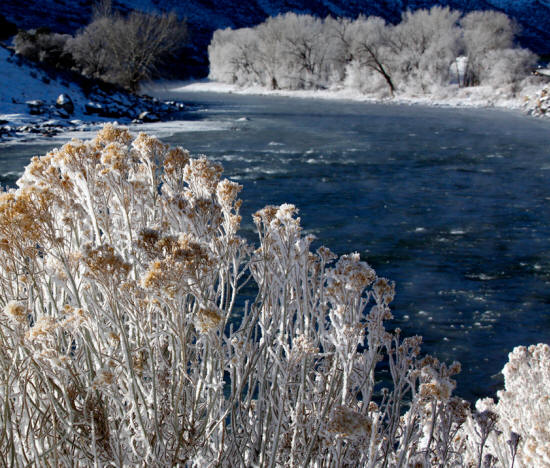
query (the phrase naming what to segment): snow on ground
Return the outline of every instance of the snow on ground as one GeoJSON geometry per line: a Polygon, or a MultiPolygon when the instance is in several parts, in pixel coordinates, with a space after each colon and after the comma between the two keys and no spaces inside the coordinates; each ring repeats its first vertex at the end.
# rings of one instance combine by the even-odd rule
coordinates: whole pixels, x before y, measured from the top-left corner
{"type": "Polygon", "coordinates": [[[137,127],[143,122],[154,122],[172,118],[173,114],[183,110],[183,104],[171,101],[165,102],[146,97],[129,94],[119,90],[106,90],[91,83],[91,88],[86,94],[77,82],[70,81],[70,75],[58,76],[50,75],[43,70],[29,62],[21,59],[4,47],[0,47],[0,141],[21,140],[38,140],[44,137],[52,137],[61,132],[69,131],[76,132],[95,130],[104,122],[115,121],[137,127]],[[70,110],[60,105],[56,107],[56,101],[60,95],[69,96],[72,105],[70,110]]]}
{"type": "MultiPolygon", "coordinates": [[[[30,115],[27,101],[40,100],[47,105],[53,105],[60,94],[66,94],[70,95],[75,105],[75,111],[84,106],[87,101],[84,95],[78,86],[51,79],[44,73],[34,68],[24,64],[18,65],[16,57],[8,50],[0,47],[0,120],[5,120],[14,125],[19,125],[39,122],[45,120],[44,115],[30,115]]],[[[76,113],[71,118],[76,119],[86,119],[85,115],[81,113],[76,113]]]]}
{"type": "Polygon", "coordinates": [[[239,87],[241,86],[205,80],[177,85],[173,90],[184,92],[209,92],[260,95],[273,95],[302,98],[349,100],[365,102],[376,102],[402,104],[459,107],[495,107],[507,109],[528,110],[533,106],[541,89],[541,85],[532,85],[525,88],[514,97],[504,94],[495,93],[494,87],[486,86],[460,88],[454,86],[441,90],[438,94],[426,95],[399,95],[393,98],[381,99],[373,95],[367,95],[352,89],[302,90],[269,90],[261,86],[239,87]]]}

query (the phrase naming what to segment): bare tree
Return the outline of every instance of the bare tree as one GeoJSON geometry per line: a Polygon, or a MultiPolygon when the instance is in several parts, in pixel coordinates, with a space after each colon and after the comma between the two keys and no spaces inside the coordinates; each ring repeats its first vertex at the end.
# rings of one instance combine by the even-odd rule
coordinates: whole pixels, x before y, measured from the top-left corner
{"type": "Polygon", "coordinates": [[[124,17],[110,12],[109,6],[103,6],[95,12],[95,19],[68,44],[68,48],[75,58],[78,65],[85,74],[121,85],[135,93],[143,80],[150,79],[156,71],[159,64],[168,59],[182,48],[187,37],[187,29],[185,21],[179,20],[175,13],[144,13],[135,11],[124,17]]]}
{"type": "Polygon", "coordinates": [[[113,58],[110,53],[109,42],[111,41],[112,25],[111,19],[107,17],[99,17],[73,38],[69,39],[65,47],[68,52],[71,53],[78,67],[83,74],[90,77],[105,79],[109,70],[113,68],[113,58]]]}
{"type": "Polygon", "coordinates": [[[288,75],[298,80],[293,87],[300,88],[314,88],[319,86],[322,81],[322,76],[325,64],[326,48],[324,38],[324,29],[322,20],[308,15],[298,15],[291,12],[279,17],[280,25],[282,29],[284,41],[283,41],[286,66],[288,75]]]}
{"type": "Polygon", "coordinates": [[[342,81],[345,77],[346,69],[350,63],[355,59],[354,54],[353,45],[355,30],[354,26],[355,21],[349,18],[336,18],[326,17],[325,24],[327,30],[328,44],[328,50],[329,60],[336,73],[338,80],[342,81]]]}
{"type": "Polygon", "coordinates": [[[263,83],[272,89],[279,89],[283,83],[285,78],[283,69],[284,57],[284,50],[283,40],[284,32],[281,26],[281,22],[280,17],[270,17],[256,28],[257,36],[257,56],[264,74],[263,83]]]}
{"type": "Polygon", "coordinates": [[[392,58],[392,52],[389,46],[391,34],[390,29],[382,18],[376,17],[370,17],[366,19],[360,18],[353,24],[355,31],[352,49],[352,54],[359,62],[362,67],[366,67],[378,74],[383,78],[390,90],[392,97],[396,90],[396,87],[391,77],[390,62],[392,58]]]}

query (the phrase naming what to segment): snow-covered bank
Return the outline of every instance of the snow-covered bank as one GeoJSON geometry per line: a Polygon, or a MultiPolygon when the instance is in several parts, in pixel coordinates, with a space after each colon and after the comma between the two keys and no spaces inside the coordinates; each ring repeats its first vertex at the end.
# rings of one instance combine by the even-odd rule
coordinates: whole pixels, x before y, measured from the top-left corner
{"type": "Polygon", "coordinates": [[[162,102],[156,99],[128,94],[117,90],[110,91],[86,82],[87,90],[80,84],[70,80],[70,75],[59,75],[47,72],[18,57],[4,47],[0,47],[0,141],[19,140],[34,140],[44,137],[50,137],[64,131],[82,131],[97,130],[99,124],[114,120],[127,124],[134,122],[152,122],[164,119],[173,113],[183,109],[183,105],[175,102],[162,102]]]}
{"type": "Polygon", "coordinates": [[[429,95],[397,95],[393,98],[386,98],[382,99],[374,95],[364,94],[355,90],[340,88],[321,90],[270,90],[261,86],[253,86],[243,87],[236,85],[205,80],[178,85],[172,89],[179,92],[203,92],[230,93],[248,95],[272,95],[301,98],[336,100],[349,100],[361,102],[372,102],[392,104],[423,105],[453,107],[470,107],[479,108],[492,107],[515,110],[520,110],[529,114],[550,116],[548,109],[550,102],[546,88],[540,85],[532,85],[524,89],[514,97],[502,94],[496,94],[493,88],[486,86],[470,87],[466,88],[450,87],[437,94],[429,95]],[[542,107],[542,111],[536,110],[542,107]]]}

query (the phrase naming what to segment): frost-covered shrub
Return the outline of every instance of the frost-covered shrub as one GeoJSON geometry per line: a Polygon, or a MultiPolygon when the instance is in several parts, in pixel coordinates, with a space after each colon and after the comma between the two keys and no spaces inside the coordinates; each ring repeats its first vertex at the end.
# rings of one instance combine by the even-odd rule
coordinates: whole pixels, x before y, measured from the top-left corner
{"type": "Polygon", "coordinates": [[[515,348],[509,356],[509,360],[503,369],[505,388],[497,393],[498,399],[496,403],[490,398],[479,400],[476,405],[477,413],[470,417],[461,431],[468,446],[465,462],[474,463],[481,447],[498,467],[530,467],[545,468],[550,467],[550,383],[550,347],[546,343],[526,347],[522,346],[515,348]],[[482,439],[485,439],[485,446],[481,446],[482,439]],[[487,430],[490,425],[492,430],[487,430]]]}
{"type": "Polygon", "coordinates": [[[488,83],[495,86],[495,78],[503,74],[504,78],[497,81],[507,81],[508,77],[517,79],[518,73],[522,78],[529,73],[529,68],[536,62],[532,53],[522,49],[513,49],[513,40],[518,28],[516,24],[503,13],[492,11],[474,11],[464,16],[459,22],[462,28],[465,52],[468,59],[463,84],[467,86],[488,83]],[[508,73],[504,68],[508,66],[512,69],[508,73]]]}
{"type": "MultiPolygon", "coordinates": [[[[260,241],[255,247],[239,236],[240,184],[221,178],[222,168],[203,157],[193,158],[182,148],[171,148],[145,133],[134,138],[127,130],[107,125],[91,142],[73,141],[29,163],[15,190],[0,192],[0,452],[10,466],[342,466],[460,466],[472,454],[481,453],[467,403],[452,396],[459,364],[448,366],[431,357],[419,358],[420,337],[404,338],[386,329],[395,288],[354,253],[338,258],[325,247],[311,252],[312,237],[303,235],[294,205],[268,206],[253,215],[260,241]],[[240,290],[250,281],[257,285],[257,297],[246,303],[240,290]]],[[[502,431],[514,430],[526,441],[518,458],[539,453],[547,435],[538,425],[541,417],[516,421],[521,400],[543,406],[548,380],[547,347],[540,347],[537,370],[528,355],[516,351],[506,371],[507,386],[495,410],[502,431]],[[531,401],[525,394],[526,388],[537,389],[531,401]]]]}
{"type": "Polygon", "coordinates": [[[519,84],[524,79],[529,76],[529,71],[535,67],[537,58],[533,53],[526,49],[515,48],[517,49],[508,49],[488,51],[485,56],[485,67],[480,71],[479,78],[481,83],[488,84],[493,86],[499,88],[509,85],[519,84]]]}

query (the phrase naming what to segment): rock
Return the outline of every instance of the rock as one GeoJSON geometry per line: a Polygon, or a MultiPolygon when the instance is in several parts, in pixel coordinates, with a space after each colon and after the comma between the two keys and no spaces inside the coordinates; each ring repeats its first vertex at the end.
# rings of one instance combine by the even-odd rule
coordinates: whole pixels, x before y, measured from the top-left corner
{"type": "Polygon", "coordinates": [[[527,100],[527,112],[532,115],[541,117],[550,115],[550,87],[546,87],[541,90],[535,97],[527,100]]]}
{"type": "Polygon", "coordinates": [[[44,113],[45,111],[44,106],[44,102],[40,100],[33,100],[29,101],[26,101],[26,103],[29,108],[29,113],[32,115],[40,115],[44,113]]]}
{"type": "Polygon", "coordinates": [[[40,124],[40,127],[49,129],[53,128],[58,129],[66,127],[70,126],[69,125],[66,121],[63,121],[55,119],[51,119],[40,124]]]}
{"type": "Polygon", "coordinates": [[[18,127],[17,130],[18,132],[31,133],[40,133],[41,131],[40,129],[35,126],[31,125],[23,125],[25,126],[18,127]]]}
{"type": "Polygon", "coordinates": [[[94,114],[99,115],[103,114],[104,110],[104,108],[102,104],[92,101],[89,102],[85,104],[85,112],[88,114],[94,114]]]}
{"type": "Polygon", "coordinates": [[[68,114],[72,114],[74,111],[74,104],[71,98],[68,94],[60,94],[57,99],[56,102],[56,106],[58,109],[62,109],[64,111],[68,114]]]}
{"type": "Polygon", "coordinates": [[[54,127],[59,126],[59,125],[61,122],[57,120],[53,119],[51,120],[49,120],[42,123],[41,124],[40,126],[45,128],[50,127],[54,127]]]}
{"type": "Polygon", "coordinates": [[[119,118],[123,117],[126,113],[126,109],[119,107],[121,106],[114,105],[108,108],[107,108],[104,114],[106,116],[112,118],[119,118]]]}
{"type": "Polygon", "coordinates": [[[138,119],[144,122],[156,122],[160,121],[160,118],[156,114],[146,111],[139,113],[138,119]]]}
{"type": "Polygon", "coordinates": [[[43,129],[40,133],[44,136],[48,137],[52,137],[58,134],[59,132],[59,130],[54,128],[50,128],[46,129],[43,129]]]}

